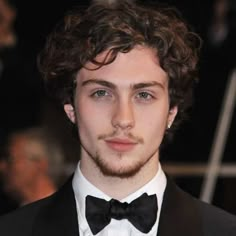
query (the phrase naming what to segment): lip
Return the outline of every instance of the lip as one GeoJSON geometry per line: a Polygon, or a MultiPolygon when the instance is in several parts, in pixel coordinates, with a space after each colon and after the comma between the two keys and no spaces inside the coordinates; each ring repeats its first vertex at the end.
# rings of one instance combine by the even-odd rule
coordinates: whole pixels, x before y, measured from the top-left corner
{"type": "Polygon", "coordinates": [[[124,139],[117,138],[113,139],[105,140],[105,141],[109,148],[110,148],[115,151],[121,152],[125,152],[130,151],[135,147],[137,143],[128,139],[124,139]]]}

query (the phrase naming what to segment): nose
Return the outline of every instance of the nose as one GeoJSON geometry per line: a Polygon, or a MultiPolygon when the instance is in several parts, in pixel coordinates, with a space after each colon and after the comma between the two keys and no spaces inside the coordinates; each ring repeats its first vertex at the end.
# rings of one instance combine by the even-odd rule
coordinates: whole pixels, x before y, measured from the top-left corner
{"type": "Polygon", "coordinates": [[[131,101],[119,101],[115,107],[114,108],[114,113],[112,119],[112,123],[113,127],[123,129],[121,130],[129,129],[133,128],[135,123],[134,116],[133,106],[131,101]]]}

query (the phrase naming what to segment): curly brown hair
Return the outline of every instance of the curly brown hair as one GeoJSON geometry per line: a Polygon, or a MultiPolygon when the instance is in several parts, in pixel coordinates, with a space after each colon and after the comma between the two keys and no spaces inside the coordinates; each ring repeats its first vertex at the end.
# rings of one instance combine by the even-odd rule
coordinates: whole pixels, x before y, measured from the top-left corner
{"type": "Polygon", "coordinates": [[[201,42],[199,36],[192,32],[190,28],[180,16],[176,9],[154,5],[146,5],[139,3],[130,3],[126,1],[117,1],[117,3],[109,4],[95,2],[85,10],[78,8],[70,12],[65,17],[63,21],[55,29],[48,38],[45,48],[39,56],[39,66],[50,92],[54,94],[63,104],[68,103],[73,104],[73,98],[75,87],[75,78],[77,73],[89,61],[100,67],[113,62],[119,52],[125,53],[128,52],[138,45],[142,45],[150,48],[154,50],[161,66],[168,75],[169,79],[169,86],[170,108],[174,106],[178,106],[178,114],[171,129],[175,128],[185,116],[186,109],[191,105],[192,97],[193,87],[198,78],[197,73],[198,54],[201,42]],[[108,51],[106,59],[102,62],[96,60],[96,56],[106,50],[108,51]]]}

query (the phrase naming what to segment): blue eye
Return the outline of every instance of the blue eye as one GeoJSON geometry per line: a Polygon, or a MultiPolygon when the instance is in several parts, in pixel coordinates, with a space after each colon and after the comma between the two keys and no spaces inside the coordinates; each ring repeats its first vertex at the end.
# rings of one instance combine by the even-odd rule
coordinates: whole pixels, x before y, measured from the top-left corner
{"type": "Polygon", "coordinates": [[[104,90],[100,90],[96,91],[93,95],[96,97],[100,97],[107,96],[108,93],[104,90]]]}
{"type": "Polygon", "coordinates": [[[110,98],[112,96],[108,91],[101,89],[96,91],[91,94],[91,97],[98,99],[103,98],[110,98]]]}
{"type": "Polygon", "coordinates": [[[142,92],[138,93],[137,97],[140,99],[148,100],[153,98],[153,96],[147,92],[142,92]]]}
{"type": "Polygon", "coordinates": [[[98,97],[96,98],[102,97],[109,96],[108,92],[105,90],[99,89],[101,90],[98,90],[91,95],[93,97],[98,97]]]}

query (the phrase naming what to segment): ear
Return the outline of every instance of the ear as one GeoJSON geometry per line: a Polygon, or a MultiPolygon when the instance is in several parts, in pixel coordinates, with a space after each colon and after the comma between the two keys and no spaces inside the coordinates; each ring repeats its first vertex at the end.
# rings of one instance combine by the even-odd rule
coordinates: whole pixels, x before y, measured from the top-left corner
{"type": "Polygon", "coordinates": [[[167,122],[167,128],[169,129],[174,121],[175,118],[178,112],[178,108],[179,107],[175,106],[173,107],[169,110],[169,112],[167,122]]]}
{"type": "Polygon", "coordinates": [[[76,123],[76,118],[74,109],[72,105],[70,104],[65,104],[64,107],[64,111],[66,112],[67,116],[70,120],[72,123],[76,123]]]}

